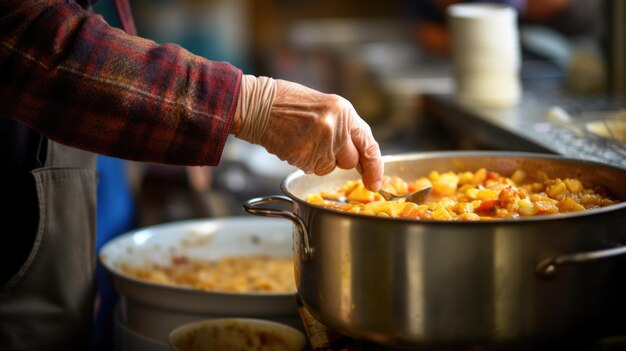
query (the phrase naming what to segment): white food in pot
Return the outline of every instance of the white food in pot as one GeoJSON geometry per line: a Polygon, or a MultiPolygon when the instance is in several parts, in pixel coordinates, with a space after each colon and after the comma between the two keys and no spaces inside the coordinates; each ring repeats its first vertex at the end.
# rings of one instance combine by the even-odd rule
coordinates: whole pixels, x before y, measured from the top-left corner
{"type": "Polygon", "coordinates": [[[100,260],[109,273],[117,290],[120,294],[121,318],[130,328],[146,336],[166,341],[169,333],[176,326],[199,319],[229,317],[263,318],[301,328],[294,292],[267,292],[235,293],[204,291],[187,287],[158,284],[130,276],[121,270],[122,264],[139,265],[150,263],[168,264],[173,254],[183,254],[191,260],[217,260],[226,256],[263,255],[274,257],[292,257],[292,223],[279,219],[242,216],[168,223],[140,229],[115,238],[104,246],[100,253],[100,260]]]}

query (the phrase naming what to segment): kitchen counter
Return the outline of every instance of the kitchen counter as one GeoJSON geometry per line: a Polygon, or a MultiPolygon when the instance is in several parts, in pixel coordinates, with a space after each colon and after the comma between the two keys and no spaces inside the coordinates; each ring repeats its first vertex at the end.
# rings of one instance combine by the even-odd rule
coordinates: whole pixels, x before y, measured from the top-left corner
{"type": "Polygon", "coordinates": [[[462,137],[469,138],[490,148],[515,151],[553,153],[565,156],[602,162],[626,168],[626,103],[621,100],[598,96],[585,96],[575,97],[565,93],[555,80],[524,81],[523,97],[518,105],[510,108],[497,109],[460,103],[453,94],[426,94],[422,95],[423,113],[462,137]]]}

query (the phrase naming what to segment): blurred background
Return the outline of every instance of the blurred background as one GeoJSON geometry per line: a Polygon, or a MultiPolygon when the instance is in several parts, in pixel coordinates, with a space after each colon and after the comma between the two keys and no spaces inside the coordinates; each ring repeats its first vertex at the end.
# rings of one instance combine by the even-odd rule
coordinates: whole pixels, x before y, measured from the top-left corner
{"type": "MultiPolygon", "coordinates": [[[[230,61],[248,74],[263,75],[295,81],[325,92],[340,94],[351,101],[359,113],[372,127],[384,154],[428,150],[489,148],[493,146],[479,144],[469,135],[451,132],[424,113],[421,96],[425,94],[450,94],[454,84],[451,76],[449,38],[446,26],[445,7],[457,1],[422,1],[396,0],[383,2],[367,0],[131,0],[139,35],[162,43],[172,42],[208,59],[230,61]]],[[[293,168],[257,147],[233,138],[228,141],[220,166],[209,169],[127,164],[127,171],[136,206],[136,225],[141,226],[180,219],[243,214],[241,203],[253,197],[280,193],[280,182],[293,168]]],[[[521,78],[554,81],[572,92],[585,95],[607,93],[607,43],[607,4],[597,0],[574,1],[561,0],[553,1],[494,1],[508,3],[519,9],[520,31],[523,60],[521,78]]],[[[114,25],[116,20],[105,1],[100,1],[98,10],[114,25]]]]}
{"type": "MultiPolygon", "coordinates": [[[[385,154],[437,148],[445,141],[422,128],[417,97],[421,91],[448,91],[450,87],[447,57],[420,49],[414,37],[414,9],[409,1],[363,1],[297,0],[293,1],[267,0],[132,0],[131,3],[139,35],[163,43],[176,43],[196,54],[212,60],[229,61],[248,74],[263,75],[294,81],[325,92],[340,94],[352,102],[361,116],[372,126],[385,154]]],[[[220,165],[213,168],[192,168],[125,163],[136,208],[136,227],[182,219],[243,214],[242,203],[253,197],[280,193],[280,181],[295,169],[266,152],[263,148],[232,138],[227,143],[220,165]]],[[[117,17],[104,1],[100,1],[97,8],[112,25],[116,25],[117,17]]]]}
{"type": "MultiPolygon", "coordinates": [[[[626,115],[623,102],[625,87],[626,2],[618,0],[517,0],[492,2],[509,4],[518,11],[520,42],[522,57],[520,77],[525,92],[519,105],[505,110],[493,111],[457,105],[454,100],[453,68],[451,64],[450,37],[446,22],[446,6],[459,1],[433,0],[391,0],[383,2],[367,0],[130,0],[139,35],[161,43],[176,43],[194,53],[212,60],[229,61],[247,74],[262,75],[294,81],[328,93],[337,93],[351,101],[362,118],[370,124],[384,155],[416,151],[497,149],[551,152],[573,155],[554,143],[562,131],[544,122],[544,112],[552,106],[562,106],[573,115],[591,111],[618,111],[622,123],[604,131],[616,146],[603,150],[623,152],[625,140],[618,139],[626,132],[626,115]]],[[[219,167],[182,167],[142,164],[102,157],[98,161],[100,175],[98,235],[99,247],[112,237],[132,229],[166,222],[197,218],[244,215],[242,204],[253,197],[281,194],[280,183],[294,168],[257,146],[232,138],[227,142],[219,167]]],[[[101,0],[94,7],[112,25],[120,27],[111,1],[101,0]]],[[[105,284],[103,274],[101,287],[102,304],[110,307],[113,291],[105,284]]],[[[570,117],[556,114],[560,125],[570,117]]],[[[626,160],[625,152],[616,154],[619,161],[626,160]]],[[[106,334],[107,330],[97,325],[98,333],[106,334]]],[[[572,140],[561,140],[565,146],[572,140]]]]}

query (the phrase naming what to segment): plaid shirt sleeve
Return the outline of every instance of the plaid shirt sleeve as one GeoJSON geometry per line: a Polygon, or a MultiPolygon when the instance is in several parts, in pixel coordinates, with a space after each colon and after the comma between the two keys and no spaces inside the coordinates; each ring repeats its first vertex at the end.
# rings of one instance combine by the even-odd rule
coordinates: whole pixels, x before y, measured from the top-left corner
{"type": "Polygon", "coordinates": [[[237,106],[242,72],[228,63],[211,61],[192,54],[173,44],[159,45],[151,41],[130,35],[108,25],[101,16],[88,12],[75,3],[66,4],[64,0],[0,0],[0,113],[20,121],[53,140],[100,154],[139,161],[183,165],[217,165],[233,121],[237,106]]]}

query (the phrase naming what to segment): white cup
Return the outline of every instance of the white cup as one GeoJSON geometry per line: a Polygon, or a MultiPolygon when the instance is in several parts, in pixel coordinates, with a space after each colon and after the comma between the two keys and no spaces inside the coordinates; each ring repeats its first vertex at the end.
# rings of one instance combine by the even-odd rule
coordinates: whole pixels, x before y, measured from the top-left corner
{"type": "Polygon", "coordinates": [[[518,103],[521,95],[519,76],[521,62],[516,10],[507,5],[484,3],[465,3],[450,5],[447,9],[448,18],[452,36],[452,51],[456,93],[458,98],[463,101],[496,107],[505,107],[514,105],[518,103]]]}
{"type": "Polygon", "coordinates": [[[463,55],[455,55],[453,61],[455,70],[477,69],[482,70],[502,69],[519,70],[521,65],[521,58],[517,51],[509,50],[488,50],[477,48],[470,48],[468,47],[461,51],[453,47],[453,52],[463,52],[463,55]]]}
{"type": "Polygon", "coordinates": [[[455,76],[457,97],[464,102],[492,107],[508,107],[520,100],[521,90],[520,84],[515,73],[486,74],[480,73],[464,72],[459,73],[455,76]]]}

